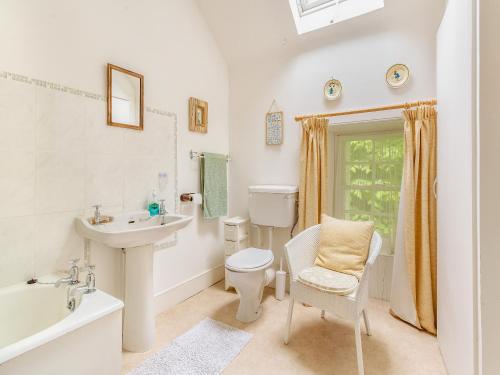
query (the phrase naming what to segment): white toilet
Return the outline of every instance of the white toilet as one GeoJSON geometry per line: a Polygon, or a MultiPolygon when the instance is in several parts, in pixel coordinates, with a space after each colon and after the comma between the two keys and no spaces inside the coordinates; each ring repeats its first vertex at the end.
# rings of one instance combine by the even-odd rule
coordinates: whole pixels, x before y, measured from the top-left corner
{"type": "MultiPolygon", "coordinates": [[[[257,249],[252,247],[240,251],[227,258],[225,265],[230,284],[234,286],[240,298],[240,302],[236,318],[243,322],[251,322],[257,320],[262,311],[261,301],[264,288],[275,279],[274,256],[272,250],[257,249]]],[[[284,228],[293,226],[296,219],[296,206],[298,190],[297,186],[279,185],[259,185],[249,187],[249,213],[251,222],[256,225],[270,228],[279,227],[284,228]]]]}

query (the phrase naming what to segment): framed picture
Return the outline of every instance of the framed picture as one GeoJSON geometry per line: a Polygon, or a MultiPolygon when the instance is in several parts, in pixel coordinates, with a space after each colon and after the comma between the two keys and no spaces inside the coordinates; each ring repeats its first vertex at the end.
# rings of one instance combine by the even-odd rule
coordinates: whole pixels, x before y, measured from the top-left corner
{"type": "Polygon", "coordinates": [[[208,102],[198,99],[191,97],[189,100],[189,130],[194,132],[207,133],[208,129],[208,102]]]}
{"type": "Polygon", "coordinates": [[[283,112],[279,111],[280,112],[268,112],[266,115],[266,145],[281,145],[283,142],[283,112]]]}

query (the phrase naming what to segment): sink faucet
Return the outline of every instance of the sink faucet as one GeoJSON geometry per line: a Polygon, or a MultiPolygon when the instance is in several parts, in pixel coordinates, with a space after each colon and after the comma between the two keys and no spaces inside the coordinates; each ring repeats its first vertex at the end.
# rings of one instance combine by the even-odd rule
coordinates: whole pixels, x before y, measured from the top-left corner
{"type": "Polygon", "coordinates": [[[160,201],[159,214],[160,218],[161,216],[161,225],[165,225],[166,223],[166,216],[168,212],[167,212],[165,204],[165,199],[161,199],[160,201]]]}
{"type": "Polygon", "coordinates": [[[54,286],[57,288],[62,284],[73,285],[75,285],[79,283],[79,269],[77,264],[79,261],[79,259],[73,259],[69,262],[70,266],[70,269],[67,276],[59,279],[55,282],[54,286]]]}
{"type": "Polygon", "coordinates": [[[95,283],[95,274],[94,272],[95,266],[90,264],[87,268],[88,274],[87,273],[85,284],[81,285],[69,285],[67,293],[67,307],[70,311],[74,311],[76,307],[76,295],[89,294],[96,292],[95,283]]]}
{"type": "Polygon", "coordinates": [[[94,217],[94,224],[97,225],[101,223],[101,216],[100,209],[101,205],[97,204],[93,206],[95,208],[94,217]]]}

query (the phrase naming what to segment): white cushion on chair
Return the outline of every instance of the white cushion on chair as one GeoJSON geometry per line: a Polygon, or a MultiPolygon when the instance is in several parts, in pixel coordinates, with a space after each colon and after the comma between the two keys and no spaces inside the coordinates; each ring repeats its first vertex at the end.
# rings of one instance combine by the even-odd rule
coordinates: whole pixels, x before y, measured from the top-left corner
{"type": "Polygon", "coordinates": [[[320,290],[341,295],[346,295],[351,293],[358,285],[359,281],[355,276],[334,271],[318,266],[314,266],[309,268],[308,268],[301,271],[298,277],[298,281],[304,284],[320,290]]]}

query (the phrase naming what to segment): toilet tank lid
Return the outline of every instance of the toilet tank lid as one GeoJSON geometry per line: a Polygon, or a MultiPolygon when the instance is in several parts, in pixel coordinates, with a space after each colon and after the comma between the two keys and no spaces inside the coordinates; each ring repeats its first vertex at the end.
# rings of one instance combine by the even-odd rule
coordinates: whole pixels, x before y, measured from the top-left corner
{"type": "Polygon", "coordinates": [[[294,185],[252,185],[254,186],[249,186],[248,190],[252,193],[265,193],[284,194],[297,193],[298,191],[298,187],[294,185]]]}

